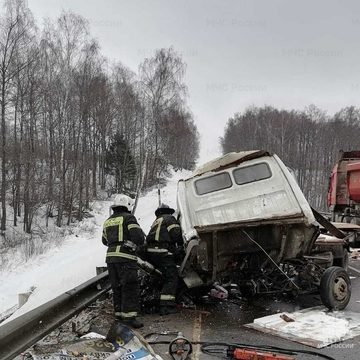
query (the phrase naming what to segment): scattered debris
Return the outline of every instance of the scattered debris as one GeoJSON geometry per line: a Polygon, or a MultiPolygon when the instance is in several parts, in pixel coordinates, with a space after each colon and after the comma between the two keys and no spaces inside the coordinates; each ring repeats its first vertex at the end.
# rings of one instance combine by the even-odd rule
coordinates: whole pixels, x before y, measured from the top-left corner
{"type": "Polygon", "coordinates": [[[210,291],[210,296],[214,298],[224,300],[228,298],[228,291],[223,287],[217,283],[215,283],[213,287],[210,291]]]}
{"type": "Polygon", "coordinates": [[[283,313],[280,317],[276,314],[255,319],[253,323],[244,326],[251,328],[297,342],[317,348],[321,348],[331,344],[346,340],[354,337],[360,335],[360,313],[355,313],[347,311],[338,311],[330,312],[325,308],[320,306],[301,310],[288,314],[283,313]],[[290,322],[283,321],[285,316],[294,320],[290,322]]]}
{"type": "Polygon", "coordinates": [[[87,334],[86,334],[81,337],[81,339],[92,339],[96,338],[105,339],[106,337],[104,335],[98,334],[94,332],[92,332],[87,334]]]}
{"type": "Polygon", "coordinates": [[[351,249],[350,258],[353,260],[359,260],[360,258],[360,249],[358,248],[354,248],[356,249],[351,249]]]}
{"type": "Polygon", "coordinates": [[[289,316],[284,313],[285,314],[280,315],[280,319],[281,317],[284,321],[288,322],[292,322],[296,321],[294,319],[289,317],[289,316]]]}
{"type": "Polygon", "coordinates": [[[53,345],[45,347],[36,347],[28,353],[24,354],[23,359],[42,360],[61,360],[65,359],[70,360],[91,360],[100,359],[115,360],[119,359],[144,360],[163,360],[160,356],[156,354],[144,338],[139,334],[127,327],[114,322],[109,332],[116,336],[106,339],[103,335],[92,332],[79,339],[59,345],[53,345]]]}

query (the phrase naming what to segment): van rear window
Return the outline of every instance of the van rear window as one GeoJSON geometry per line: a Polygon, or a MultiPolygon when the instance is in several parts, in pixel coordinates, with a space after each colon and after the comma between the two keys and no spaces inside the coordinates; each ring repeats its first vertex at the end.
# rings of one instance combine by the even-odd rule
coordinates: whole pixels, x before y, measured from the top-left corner
{"type": "Polygon", "coordinates": [[[202,179],[197,180],[195,183],[196,193],[199,195],[201,195],[228,188],[232,186],[232,182],[229,173],[225,172],[213,176],[202,179]]]}
{"type": "Polygon", "coordinates": [[[236,184],[240,185],[261,180],[265,179],[270,178],[272,174],[268,164],[264,163],[261,163],[257,164],[245,167],[239,168],[233,171],[233,174],[236,184]]]}

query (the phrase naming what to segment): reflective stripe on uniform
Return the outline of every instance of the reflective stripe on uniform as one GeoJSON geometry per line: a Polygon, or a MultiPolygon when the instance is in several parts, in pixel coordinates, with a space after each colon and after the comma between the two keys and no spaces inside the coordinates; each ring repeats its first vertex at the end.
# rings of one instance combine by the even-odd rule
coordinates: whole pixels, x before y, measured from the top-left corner
{"type": "Polygon", "coordinates": [[[136,250],[137,246],[134,242],[130,241],[124,241],[123,244],[124,246],[129,248],[133,250],[134,251],[136,250]]]}
{"type": "Polygon", "coordinates": [[[160,235],[160,233],[161,225],[164,219],[163,218],[159,218],[158,221],[156,232],[155,236],[155,240],[158,241],[159,241],[160,235]]]}
{"type": "Polygon", "coordinates": [[[170,301],[175,300],[175,296],[173,295],[169,295],[161,294],[160,299],[161,300],[166,300],[170,301]]]}
{"type": "Polygon", "coordinates": [[[116,226],[123,223],[123,218],[124,217],[120,216],[115,218],[110,218],[106,220],[104,224],[104,228],[106,228],[112,226],[116,226]]]}
{"type": "Polygon", "coordinates": [[[105,221],[104,226],[104,231],[106,234],[106,228],[114,226],[118,226],[118,241],[121,242],[123,241],[123,223],[124,219],[123,216],[121,216],[114,218],[110,218],[105,221]]]}
{"type": "Polygon", "coordinates": [[[140,226],[137,224],[130,224],[127,226],[128,230],[130,230],[134,228],[139,228],[140,230],[140,226]]]}
{"type": "Polygon", "coordinates": [[[103,232],[103,236],[107,241],[107,237],[106,230],[104,227],[103,232]]]}
{"type": "Polygon", "coordinates": [[[169,253],[167,249],[152,248],[148,248],[147,251],[151,253],[169,253]]]}
{"type": "Polygon", "coordinates": [[[118,241],[121,242],[123,241],[123,222],[124,218],[122,217],[118,218],[122,220],[119,221],[119,227],[118,231],[119,231],[118,237],[118,241]]]}
{"type": "Polygon", "coordinates": [[[179,227],[181,226],[177,224],[173,224],[167,227],[168,232],[169,232],[174,228],[179,227]]]}
{"type": "Polygon", "coordinates": [[[123,318],[132,318],[137,316],[137,312],[115,312],[115,316],[123,318]]]}
{"type": "Polygon", "coordinates": [[[106,255],[106,257],[121,257],[137,261],[137,256],[124,253],[120,252],[108,252],[106,255]]]}

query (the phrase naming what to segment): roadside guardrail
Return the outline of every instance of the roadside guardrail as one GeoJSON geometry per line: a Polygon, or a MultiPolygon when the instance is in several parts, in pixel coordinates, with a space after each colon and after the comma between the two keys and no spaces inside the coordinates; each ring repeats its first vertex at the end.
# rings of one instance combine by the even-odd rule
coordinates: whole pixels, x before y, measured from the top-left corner
{"type": "Polygon", "coordinates": [[[49,333],[71,318],[97,299],[110,290],[110,284],[107,270],[99,275],[78,286],[71,290],[66,292],[52,300],[0,326],[0,360],[10,360],[33,345],[49,333]]]}

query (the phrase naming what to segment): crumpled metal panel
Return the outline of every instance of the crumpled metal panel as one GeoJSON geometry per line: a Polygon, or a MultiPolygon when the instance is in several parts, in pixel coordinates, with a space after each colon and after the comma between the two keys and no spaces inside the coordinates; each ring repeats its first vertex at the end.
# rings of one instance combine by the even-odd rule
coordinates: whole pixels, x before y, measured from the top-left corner
{"type": "Polygon", "coordinates": [[[194,171],[193,176],[197,176],[211,171],[219,171],[230,166],[235,166],[245,161],[260,157],[267,155],[271,155],[269,153],[263,150],[252,150],[250,151],[234,152],[228,153],[222,156],[210,161],[199,167],[194,171]]]}

